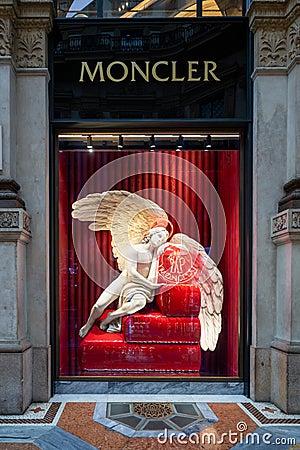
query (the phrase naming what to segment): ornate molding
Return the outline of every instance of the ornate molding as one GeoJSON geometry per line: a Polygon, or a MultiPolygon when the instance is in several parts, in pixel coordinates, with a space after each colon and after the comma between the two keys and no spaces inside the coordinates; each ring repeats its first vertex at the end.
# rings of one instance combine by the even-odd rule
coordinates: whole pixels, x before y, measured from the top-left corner
{"type": "Polygon", "coordinates": [[[13,57],[19,68],[43,68],[47,66],[47,34],[51,31],[54,13],[53,0],[11,0],[5,2],[6,4],[2,5],[0,0],[0,57],[9,56],[13,57]]]}
{"type": "Polygon", "coordinates": [[[35,31],[21,29],[18,32],[16,47],[16,60],[18,67],[23,68],[40,68],[46,66],[46,52],[45,33],[40,30],[33,30],[35,31]]]}
{"type": "Polygon", "coordinates": [[[268,31],[263,30],[260,34],[260,42],[258,46],[258,60],[259,66],[266,67],[285,67],[287,63],[287,50],[286,31],[272,29],[268,31]]]}
{"type": "Polygon", "coordinates": [[[10,19],[8,18],[0,18],[0,57],[3,56],[11,56],[13,52],[13,32],[10,19]]]}
{"type": "Polygon", "coordinates": [[[173,414],[174,414],[174,410],[172,404],[170,403],[133,403],[133,412],[143,417],[150,418],[163,418],[168,417],[173,414]]]}
{"type": "Polygon", "coordinates": [[[278,215],[272,218],[272,235],[274,235],[285,230],[287,230],[288,226],[288,211],[285,211],[285,212],[278,215]]]}
{"type": "Polygon", "coordinates": [[[30,227],[31,218],[26,211],[21,208],[0,208],[0,237],[2,233],[17,232],[24,232],[29,236],[31,232],[30,227]]]}
{"type": "Polygon", "coordinates": [[[0,211],[0,229],[3,228],[7,229],[8,228],[19,228],[19,212],[5,211],[0,211]]]}
{"type": "Polygon", "coordinates": [[[255,34],[255,65],[259,67],[288,67],[300,53],[300,4],[299,0],[252,0],[247,14],[249,18],[250,29],[255,34]]]}
{"type": "Polygon", "coordinates": [[[271,225],[271,233],[272,239],[275,244],[280,244],[291,241],[296,240],[300,240],[300,209],[288,209],[281,212],[272,218],[271,225]]]}
{"type": "Polygon", "coordinates": [[[289,52],[288,50],[289,61],[292,62],[296,57],[300,55],[300,21],[298,20],[290,26],[288,34],[288,46],[289,52]]]}
{"type": "Polygon", "coordinates": [[[292,214],[292,221],[291,225],[293,230],[300,230],[300,211],[293,211],[292,214]]]}

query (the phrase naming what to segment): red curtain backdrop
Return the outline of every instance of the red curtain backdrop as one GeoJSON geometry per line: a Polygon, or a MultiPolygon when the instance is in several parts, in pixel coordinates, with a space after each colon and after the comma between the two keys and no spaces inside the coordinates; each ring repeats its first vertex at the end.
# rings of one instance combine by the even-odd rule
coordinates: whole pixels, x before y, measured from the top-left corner
{"type": "MultiPolygon", "coordinates": [[[[218,266],[223,276],[224,286],[224,301],[222,313],[222,331],[215,351],[202,352],[201,376],[238,376],[239,320],[239,157],[239,151],[192,151],[176,152],[178,158],[174,173],[168,169],[170,175],[166,176],[156,173],[139,174],[125,178],[112,188],[135,192],[145,189],[151,189],[151,200],[155,201],[167,211],[174,225],[174,232],[182,232],[196,239],[199,230],[200,241],[203,246],[209,248],[211,244],[211,226],[209,217],[203,204],[195,192],[189,187],[192,180],[212,206],[215,200],[209,192],[203,192],[197,170],[192,170],[185,176],[186,182],[178,181],[175,174],[182,171],[181,162],[187,161],[203,171],[215,187],[222,202],[226,217],[227,227],[226,242],[223,254],[218,266]],[[195,229],[195,222],[184,216],[184,205],[188,205],[199,229],[195,229]],[[164,191],[174,194],[174,196],[164,196],[164,191]],[[175,197],[182,199],[181,203],[175,197]]],[[[86,275],[79,262],[73,246],[71,207],[86,181],[99,169],[114,160],[132,153],[126,152],[111,152],[61,151],[59,157],[59,311],[60,376],[71,376],[80,375],[78,350],[81,339],[77,333],[87,319],[90,309],[103,290],[86,275]]],[[[110,265],[117,269],[110,245],[110,233],[104,231],[96,233],[97,242],[102,254],[110,265]]],[[[82,239],[82,249],[91,261],[98,257],[91,238],[93,233],[86,228],[86,232],[82,239]]],[[[147,161],[151,156],[150,152],[141,151],[138,154],[147,168],[147,161]]],[[[164,153],[175,153],[156,151],[156,158],[162,158],[164,153]]],[[[108,277],[103,267],[103,281],[108,277]]],[[[128,173],[129,167],[124,167],[124,173],[128,173]]],[[[109,179],[111,175],[108,170],[105,174],[109,179]]],[[[96,184],[94,192],[98,192],[96,184]]]]}

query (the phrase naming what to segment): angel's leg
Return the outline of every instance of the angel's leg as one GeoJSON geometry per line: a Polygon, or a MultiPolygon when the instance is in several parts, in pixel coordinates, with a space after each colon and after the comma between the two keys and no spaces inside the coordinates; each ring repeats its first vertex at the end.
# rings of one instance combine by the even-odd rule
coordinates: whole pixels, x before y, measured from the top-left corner
{"type": "Polygon", "coordinates": [[[79,333],[80,337],[84,338],[90,330],[96,320],[100,317],[107,306],[108,306],[115,300],[119,297],[121,291],[125,284],[126,284],[127,280],[124,276],[120,275],[117,279],[112,282],[103,292],[93,306],[90,312],[89,318],[84,326],[80,329],[79,333]]]}
{"type": "Polygon", "coordinates": [[[124,303],[121,307],[114,311],[108,314],[106,318],[100,324],[100,329],[105,330],[106,330],[110,322],[117,318],[122,317],[126,315],[132,314],[142,309],[146,304],[147,303],[145,297],[141,294],[135,294],[131,299],[131,300],[124,303]]]}

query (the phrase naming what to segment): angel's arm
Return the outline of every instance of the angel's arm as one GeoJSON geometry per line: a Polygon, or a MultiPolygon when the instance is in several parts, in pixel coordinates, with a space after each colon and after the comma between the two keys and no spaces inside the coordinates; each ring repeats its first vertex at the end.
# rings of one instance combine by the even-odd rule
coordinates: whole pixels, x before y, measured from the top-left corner
{"type": "Polygon", "coordinates": [[[162,284],[157,284],[152,282],[140,274],[137,270],[137,261],[131,259],[130,261],[126,260],[126,268],[128,276],[131,281],[137,281],[146,287],[152,289],[156,289],[162,286],[160,285],[162,284]]]}

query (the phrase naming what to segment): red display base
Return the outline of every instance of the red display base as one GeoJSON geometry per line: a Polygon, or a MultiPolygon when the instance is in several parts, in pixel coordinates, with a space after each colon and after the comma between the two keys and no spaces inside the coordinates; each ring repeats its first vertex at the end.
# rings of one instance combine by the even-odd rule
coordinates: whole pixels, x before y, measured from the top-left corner
{"type": "Polygon", "coordinates": [[[186,373],[199,372],[200,368],[201,358],[200,345],[178,344],[134,344],[125,342],[123,334],[119,333],[109,333],[101,331],[98,326],[94,326],[90,332],[80,344],[80,358],[81,370],[84,372],[115,372],[123,373],[138,372],[146,374],[148,373],[159,372],[167,373],[178,372],[186,373]]]}
{"type": "Polygon", "coordinates": [[[159,293],[156,297],[156,303],[160,310],[165,316],[172,317],[196,317],[199,315],[201,304],[201,296],[200,289],[198,285],[175,285],[165,292],[159,293]]]}
{"type": "Polygon", "coordinates": [[[143,314],[137,313],[124,318],[122,324],[122,328],[126,343],[137,343],[148,344],[152,343],[199,344],[200,340],[200,322],[198,318],[194,317],[167,317],[158,311],[154,311],[149,313],[143,314]]]}

